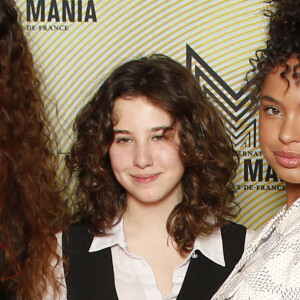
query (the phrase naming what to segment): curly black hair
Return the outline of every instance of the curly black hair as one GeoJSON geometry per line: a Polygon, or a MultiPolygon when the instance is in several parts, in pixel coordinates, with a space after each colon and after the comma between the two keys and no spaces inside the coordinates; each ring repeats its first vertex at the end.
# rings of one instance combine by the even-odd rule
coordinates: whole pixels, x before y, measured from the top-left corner
{"type": "MultiPolygon", "coordinates": [[[[285,74],[290,70],[290,66],[285,62],[292,56],[296,57],[300,61],[300,0],[270,0],[265,2],[269,4],[269,9],[264,11],[264,15],[269,18],[268,33],[265,48],[257,50],[256,53],[255,58],[249,59],[253,69],[247,74],[247,80],[251,90],[251,99],[256,106],[259,102],[259,97],[262,85],[267,74],[275,68],[280,65],[286,67],[281,73],[281,77],[285,78],[285,74]]],[[[293,68],[293,78],[298,81],[300,78],[299,63],[293,68]]]]}

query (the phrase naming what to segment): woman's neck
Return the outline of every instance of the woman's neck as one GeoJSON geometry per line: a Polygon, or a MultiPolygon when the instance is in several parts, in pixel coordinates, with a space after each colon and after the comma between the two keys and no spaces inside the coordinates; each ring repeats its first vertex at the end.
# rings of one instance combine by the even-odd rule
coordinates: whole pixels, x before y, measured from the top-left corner
{"type": "Polygon", "coordinates": [[[146,203],[138,201],[131,199],[127,199],[127,207],[124,213],[124,226],[128,228],[126,229],[133,228],[138,231],[161,231],[166,232],[166,224],[169,216],[172,211],[177,203],[169,203],[165,202],[157,203],[146,203]]]}
{"type": "Polygon", "coordinates": [[[287,201],[287,208],[289,208],[300,196],[300,184],[298,184],[290,183],[286,182],[287,201]]]}
{"type": "Polygon", "coordinates": [[[124,230],[127,247],[127,249],[130,253],[143,258],[150,265],[156,279],[158,287],[164,297],[171,292],[173,281],[173,273],[175,268],[179,265],[183,263],[187,256],[186,254],[182,255],[178,252],[175,241],[169,236],[166,227],[167,220],[171,212],[178,202],[176,201],[164,201],[166,200],[151,203],[147,203],[127,198],[127,208],[124,214],[124,230]]]}

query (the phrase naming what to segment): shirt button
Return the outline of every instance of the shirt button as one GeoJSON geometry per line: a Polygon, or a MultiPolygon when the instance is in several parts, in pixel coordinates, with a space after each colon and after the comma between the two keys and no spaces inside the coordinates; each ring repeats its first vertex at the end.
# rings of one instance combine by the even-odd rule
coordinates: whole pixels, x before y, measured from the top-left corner
{"type": "Polygon", "coordinates": [[[199,257],[198,256],[194,251],[191,256],[194,260],[195,259],[199,257]]]}

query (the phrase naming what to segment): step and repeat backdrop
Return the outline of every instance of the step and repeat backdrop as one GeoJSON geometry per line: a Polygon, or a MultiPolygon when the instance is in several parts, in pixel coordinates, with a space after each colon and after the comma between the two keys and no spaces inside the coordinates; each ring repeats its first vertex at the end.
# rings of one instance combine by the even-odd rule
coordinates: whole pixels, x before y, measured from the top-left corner
{"type": "MultiPolygon", "coordinates": [[[[24,30],[29,42],[36,63],[41,73],[41,78],[45,91],[47,112],[58,140],[59,156],[59,173],[62,179],[65,175],[64,157],[73,141],[72,123],[78,111],[90,98],[97,87],[116,66],[130,59],[154,53],[163,53],[180,62],[192,71],[211,100],[224,115],[229,133],[240,156],[240,167],[235,181],[236,187],[236,198],[242,210],[236,221],[256,230],[268,219],[278,211],[285,201],[284,185],[264,160],[259,147],[258,134],[258,117],[251,109],[247,91],[244,87],[245,75],[250,69],[249,58],[254,56],[256,50],[264,45],[266,21],[261,11],[267,6],[262,0],[36,0],[16,0],[21,13],[24,30]]],[[[72,197],[75,182],[71,183],[68,197],[72,197]]]]}

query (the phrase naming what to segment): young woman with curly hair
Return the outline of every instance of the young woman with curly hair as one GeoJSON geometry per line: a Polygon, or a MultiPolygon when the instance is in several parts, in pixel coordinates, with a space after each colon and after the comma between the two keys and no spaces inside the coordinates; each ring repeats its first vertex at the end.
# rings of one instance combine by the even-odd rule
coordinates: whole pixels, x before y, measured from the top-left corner
{"type": "Polygon", "coordinates": [[[300,80],[300,0],[278,0],[269,2],[271,7],[265,14],[270,18],[269,29],[269,35],[265,49],[257,51],[256,59],[251,60],[253,66],[252,75],[252,99],[259,109],[260,145],[265,158],[281,179],[285,181],[286,187],[286,204],[263,228],[258,236],[247,247],[243,256],[224,285],[220,289],[213,299],[226,299],[239,300],[244,299],[259,300],[263,299],[282,300],[293,300],[300,299],[300,80]]]}
{"type": "Polygon", "coordinates": [[[189,71],[178,63],[163,55],[152,56],[130,61],[118,67],[104,82],[88,104],[79,113],[74,126],[77,138],[67,158],[67,163],[72,173],[76,173],[78,180],[78,212],[81,222],[74,224],[63,240],[69,262],[69,272],[66,278],[68,299],[190,299],[209,299],[226,278],[244,250],[245,227],[229,222],[235,207],[233,200],[234,194],[232,181],[235,177],[238,159],[218,112],[203,93],[197,81],[189,71]]]}
{"type": "Polygon", "coordinates": [[[0,0],[0,7],[0,159],[0,299],[41,299],[46,288],[55,291],[59,289],[59,283],[54,273],[54,261],[59,262],[59,256],[56,252],[57,248],[56,234],[66,228],[68,217],[68,210],[65,204],[61,201],[55,181],[54,157],[51,151],[51,144],[45,118],[43,101],[41,97],[40,86],[29,49],[21,26],[17,9],[13,0],[0,0]]]}

